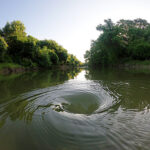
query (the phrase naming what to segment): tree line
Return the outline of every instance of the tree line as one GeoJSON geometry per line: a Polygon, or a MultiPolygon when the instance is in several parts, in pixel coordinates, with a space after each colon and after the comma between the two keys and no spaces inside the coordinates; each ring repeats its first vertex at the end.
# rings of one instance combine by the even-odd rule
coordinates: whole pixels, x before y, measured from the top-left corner
{"type": "Polygon", "coordinates": [[[11,62],[19,64],[26,67],[41,67],[48,68],[52,66],[53,65],[66,65],[77,66],[81,64],[81,62],[73,55],[68,53],[66,49],[53,40],[39,40],[36,38],[26,33],[25,30],[26,29],[24,25],[21,21],[14,21],[12,22],[7,22],[5,26],[1,29],[0,30],[0,63],[7,62],[11,62]]]}
{"type": "Polygon", "coordinates": [[[110,19],[106,20],[104,20],[104,24],[102,24],[98,25],[96,29],[101,32],[100,33],[99,37],[95,40],[91,42],[91,46],[90,50],[87,50],[84,56],[86,63],[91,66],[97,66],[97,65],[101,66],[114,65],[127,62],[131,60],[139,60],[141,61],[146,60],[150,60],[150,23],[143,19],[138,18],[140,19],[130,20],[126,20],[122,19],[115,23],[110,19]]]}

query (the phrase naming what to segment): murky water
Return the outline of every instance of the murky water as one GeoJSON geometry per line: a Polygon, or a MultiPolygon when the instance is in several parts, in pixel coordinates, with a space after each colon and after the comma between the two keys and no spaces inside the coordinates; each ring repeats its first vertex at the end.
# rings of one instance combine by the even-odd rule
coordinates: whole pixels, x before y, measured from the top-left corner
{"type": "Polygon", "coordinates": [[[57,71],[37,72],[20,75],[13,75],[5,77],[0,76],[0,150],[25,150],[29,149],[36,150],[116,150],[150,150],[150,73],[143,72],[116,70],[81,70],[77,69],[70,71],[57,71]]]}

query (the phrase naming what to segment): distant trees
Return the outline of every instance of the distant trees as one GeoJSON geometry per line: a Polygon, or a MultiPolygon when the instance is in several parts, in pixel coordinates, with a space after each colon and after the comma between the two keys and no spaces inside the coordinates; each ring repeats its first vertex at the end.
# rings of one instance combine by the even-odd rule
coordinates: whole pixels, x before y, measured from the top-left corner
{"type": "Polygon", "coordinates": [[[67,63],[68,65],[77,66],[81,65],[81,61],[80,63],[78,60],[74,55],[70,54],[69,54],[67,59],[67,63]]]}
{"type": "Polygon", "coordinates": [[[44,40],[42,41],[38,41],[38,46],[40,46],[40,48],[47,47],[49,49],[53,50],[54,56],[56,55],[59,57],[57,57],[59,60],[60,64],[62,64],[66,63],[68,55],[67,50],[62,47],[63,46],[58,45],[55,41],[51,40],[44,40]]]}
{"type": "Polygon", "coordinates": [[[150,25],[147,21],[143,19],[127,20],[123,20],[123,19],[114,24],[111,19],[110,19],[103,21],[106,23],[103,25],[101,24],[97,26],[97,30],[101,32],[100,36],[94,41],[92,41],[90,50],[86,52],[84,56],[87,63],[88,62],[91,66],[98,65],[110,65],[114,64],[121,63],[128,60],[143,60],[150,59],[150,25]]]}
{"type": "Polygon", "coordinates": [[[46,67],[47,68],[52,66],[53,65],[61,65],[65,64],[72,65],[78,65],[81,63],[80,62],[76,57],[72,55],[74,59],[70,60],[70,53],[69,55],[66,49],[65,49],[60,45],[54,41],[52,40],[39,40],[29,35],[27,36],[26,32],[25,31],[25,27],[23,23],[19,21],[14,21],[10,23],[9,22],[1,29],[0,30],[0,61],[3,62],[7,62],[11,61],[22,65],[31,67],[34,66],[46,67]]]}

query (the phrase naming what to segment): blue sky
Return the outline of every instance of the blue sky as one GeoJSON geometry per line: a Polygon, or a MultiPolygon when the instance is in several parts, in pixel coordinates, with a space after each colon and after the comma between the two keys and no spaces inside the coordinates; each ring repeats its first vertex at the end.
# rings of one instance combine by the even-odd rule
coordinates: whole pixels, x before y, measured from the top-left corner
{"type": "Polygon", "coordinates": [[[56,41],[65,48],[71,53],[75,55],[83,62],[83,55],[88,48],[89,50],[90,46],[91,40],[98,38],[99,32],[95,29],[98,24],[103,23],[104,19],[111,18],[115,22],[121,19],[129,19],[142,18],[147,20],[150,22],[150,0],[0,0],[0,29],[5,25],[7,21],[20,20],[25,24],[27,33],[39,39],[52,39],[56,41]]]}

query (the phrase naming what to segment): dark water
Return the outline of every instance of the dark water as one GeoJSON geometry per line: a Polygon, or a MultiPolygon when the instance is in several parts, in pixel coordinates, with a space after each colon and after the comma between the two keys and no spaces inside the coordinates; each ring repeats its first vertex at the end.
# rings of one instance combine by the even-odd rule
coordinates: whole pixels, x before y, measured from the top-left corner
{"type": "Polygon", "coordinates": [[[70,71],[57,71],[37,72],[24,74],[22,75],[0,76],[0,150],[64,150],[150,150],[150,73],[146,72],[137,72],[132,70],[128,71],[118,70],[81,70],[77,69],[70,71]]]}

